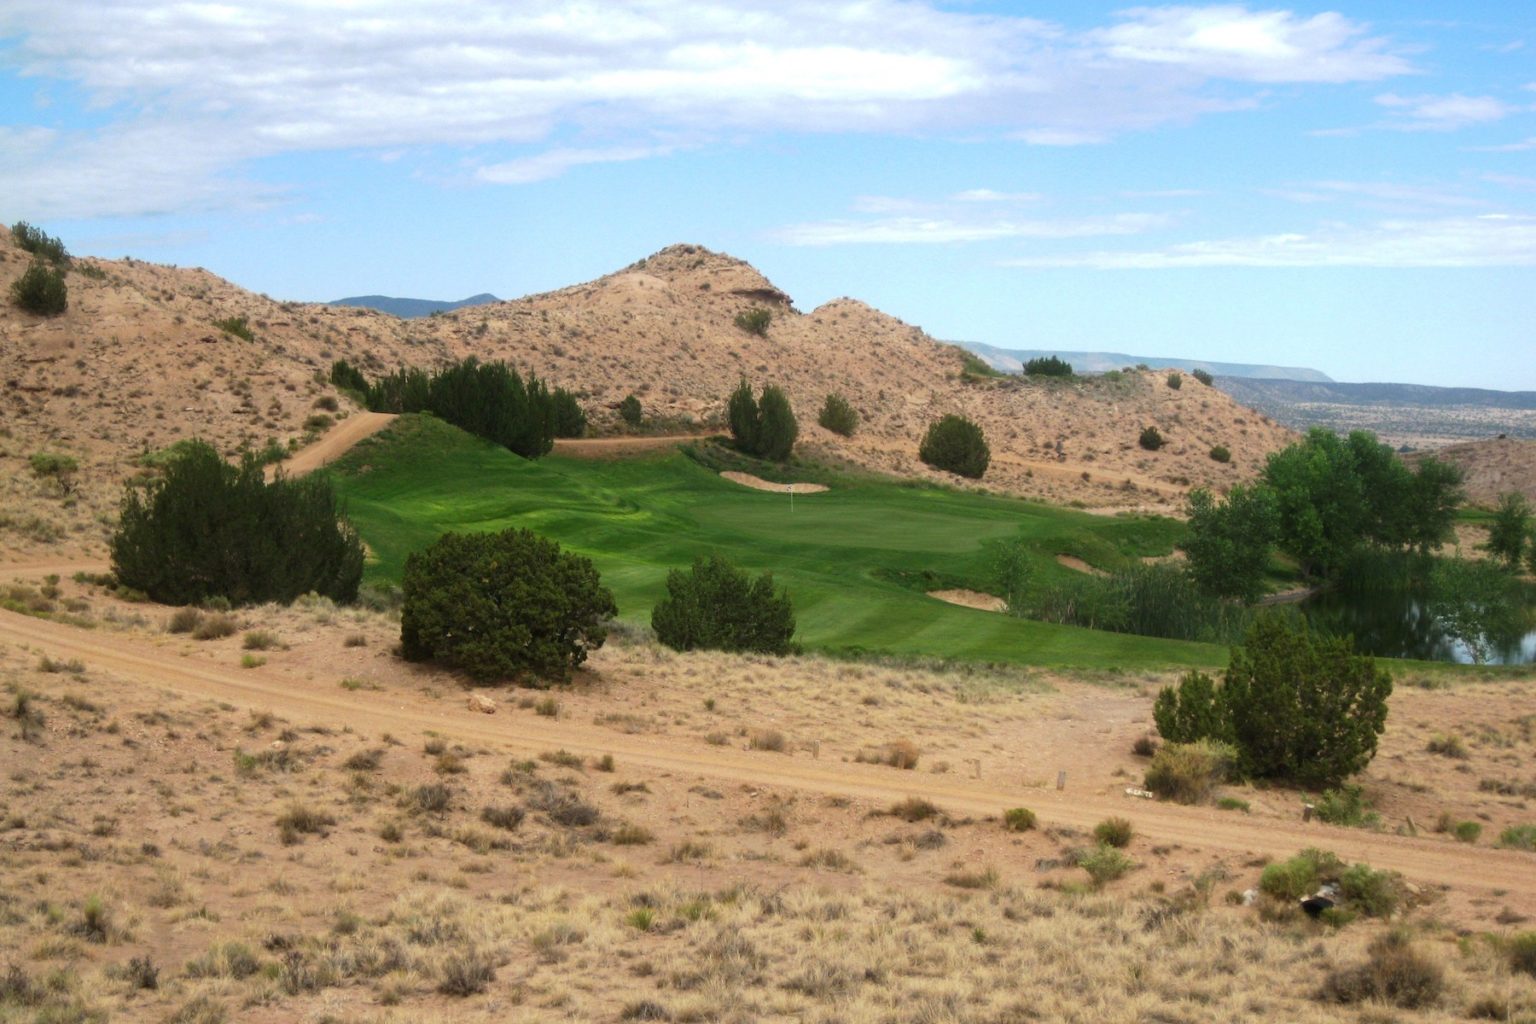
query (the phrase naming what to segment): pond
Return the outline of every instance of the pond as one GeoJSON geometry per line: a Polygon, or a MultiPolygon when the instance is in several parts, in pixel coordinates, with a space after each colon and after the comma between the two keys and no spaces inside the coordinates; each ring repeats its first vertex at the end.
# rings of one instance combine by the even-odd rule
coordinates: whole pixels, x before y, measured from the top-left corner
{"type": "MultiPolygon", "coordinates": [[[[1469,664],[1475,661],[1467,644],[1448,636],[1441,623],[1426,611],[1424,595],[1399,591],[1379,591],[1347,594],[1328,591],[1305,601],[1300,607],[1314,627],[1334,633],[1353,633],[1357,650],[1376,656],[1469,664]]],[[[1484,663],[1512,665],[1536,662],[1536,629],[1491,639],[1484,663]]]]}

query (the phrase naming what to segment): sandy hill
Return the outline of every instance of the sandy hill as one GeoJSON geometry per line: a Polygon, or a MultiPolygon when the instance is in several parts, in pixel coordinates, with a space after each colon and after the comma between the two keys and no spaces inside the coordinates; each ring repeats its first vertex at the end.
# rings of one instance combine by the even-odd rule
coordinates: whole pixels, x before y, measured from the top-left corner
{"type": "Polygon", "coordinates": [[[1417,453],[1406,457],[1410,464],[1427,455],[1461,467],[1465,475],[1464,485],[1469,501],[1486,506],[1494,505],[1502,493],[1517,492],[1536,502],[1536,441],[1513,439],[1502,435],[1496,438],[1453,444],[1427,452],[1417,453]]]}
{"type": "MultiPolygon", "coordinates": [[[[206,271],[138,262],[78,259],[68,276],[69,310],[46,320],[0,306],[0,469],[0,554],[25,554],[39,546],[98,547],[125,480],[138,471],[137,457],[191,435],[203,436],[226,450],[300,437],[333,391],[323,377],[333,359],[345,357],[373,374],[405,364],[430,365],[471,354],[507,360],[580,393],[597,430],[615,428],[617,403],[634,391],[650,414],[701,427],[720,424],[725,398],[741,376],[785,386],[799,412],[803,451],[882,471],[956,481],[926,469],[915,455],[927,423],[947,412],[964,413],[983,425],[994,454],[984,487],[1100,508],[1177,508],[1188,486],[1224,487],[1251,476],[1291,433],[1190,378],[1174,391],[1159,372],[1072,384],[979,378],[965,373],[965,353],[854,299],[836,299],[806,314],[749,264],[693,245],[676,245],[598,280],[539,295],[408,321],[367,309],[284,302],[244,290],[206,271]],[[826,432],[813,422],[824,396],[841,391],[861,413],[864,423],[851,441],[826,432]],[[78,456],[82,469],[67,493],[29,473],[26,459],[40,449],[78,456]],[[735,327],[736,315],[755,306],[774,314],[765,337],[735,327]],[[1150,423],[1171,442],[1155,454],[1140,449],[1136,437],[1150,423]],[[249,341],[217,326],[242,317],[253,336],[249,341]],[[1218,443],[1231,451],[1230,465],[1208,458],[1218,443]],[[39,519],[63,525],[60,539],[39,519]]],[[[7,291],[31,259],[0,228],[0,290],[7,291]]]]}

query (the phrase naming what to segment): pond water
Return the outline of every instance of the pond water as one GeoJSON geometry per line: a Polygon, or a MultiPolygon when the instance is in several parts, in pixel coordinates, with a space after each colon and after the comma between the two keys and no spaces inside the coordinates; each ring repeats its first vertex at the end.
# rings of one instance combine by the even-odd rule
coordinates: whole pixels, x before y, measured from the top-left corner
{"type": "MultiPolygon", "coordinates": [[[[1423,596],[1399,591],[1356,594],[1324,593],[1305,601],[1300,607],[1314,627],[1337,633],[1353,633],[1358,651],[1376,656],[1471,664],[1475,660],[1466,644],[1447,636],[1440,623],[1426,611],[1423,596]]],[[[1495,638],[1489,645],[1490,654],[1483,663],[1512,665],[1536,662],[1536,629],[1525,633],[1495,638]]]]}

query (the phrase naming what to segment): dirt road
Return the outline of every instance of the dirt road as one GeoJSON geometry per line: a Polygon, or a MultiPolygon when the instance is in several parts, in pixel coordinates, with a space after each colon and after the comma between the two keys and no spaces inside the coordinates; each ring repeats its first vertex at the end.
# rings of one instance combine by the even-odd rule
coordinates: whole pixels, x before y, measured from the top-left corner
{"type": "Polygon", "coordinates": [[[271,665],[259,672],[231,671],[186,657],[177,641],[142,640],[89,631],[0,611],[0,641],[61,659],[81,659],[91,671],[105,672],[190,697],[220,701],[316,724],[347,725],[364,733],[410,735],[432,730],[461,741],[526,756],[558,746],[584,756],[611,754],[636,767],[685,773],[724,782],[786,788],[816,794],[849,797],[882,805],[913,795],[928,798],[954,816],[996,815],[1007,807],[1028,804],[1046,825],[1088,829],[1111,814],[1130,817],[1139,833],[1154,843],[1238,856],[1287,857],[1308,846],[1325,847],[1348,859],[1397,870],[1415,882],[1451,884],[1464,893],[1536,893],[1536,856],[1516,851],[1470,847],[1442,837],[1406,837],[1299,822],[1251,821],[1232,813],[1074,791],[1069,778],[1065,791],[1038,788],[1010,790],[979,780],[905,772],[866,765],[712,746],[692,737],[631,735],[601,726],[521,714],[509,708],[492,717],[468,711],[457,695],[436,701],[413,690],[344,691],[271,665]]]}
{"type": "MultiPolygon", "coordinates": [[[[393,414],[370,412],[354,412],[323,436],[315,443],[301,450],[280,465],[284,473],[290,477],[304,475],[338,458],[362,440],[383,429],[396,419],[393,414]]],[[[268,466],[268,480],[276,473],[277,466],[268,466]]]]}

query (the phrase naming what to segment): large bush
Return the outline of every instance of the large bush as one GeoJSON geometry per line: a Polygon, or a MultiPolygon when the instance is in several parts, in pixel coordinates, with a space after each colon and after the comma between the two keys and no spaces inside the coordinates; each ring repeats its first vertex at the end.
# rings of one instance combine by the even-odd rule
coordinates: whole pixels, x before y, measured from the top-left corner
{"type": "Polygon", "coordinates": [[[756,457],[776,461],[787,460],[798,434],[798,425],[786,394],[778,386],[768,385],[763,388],[760,398],[754,398],[750,383],[744,377],[728,401],[727,419],[737,449],[756,457]]]}
{"type": "Polygon", "coordinates": [[[66,266],[71,262],[64,243],[58,238],[53,236],[25,221],[19,221],[11,227],[14,243],[38,259],[62,267],[66,266]]]}
{"type": "Polygon", "coordinates": [[[112,569],[121,583],[165,603],[186,604],[222,597],[237,605],[270,601],[287,602],[312,591],[342,602],[355,598],[363,566],[362,542],[345,518],[328,480],[321,474],[294,480],[280,476],[270,484],[265,481],[262,462],[248,454],[238,467],[228,464],[208,443],[196,441],[180,446],[180,453],[165,464],[164,475],[141,490],[130,486],[123,501],[118,528],[111,541],[112,569]]]}
{"type": "Polygon", "coordinates": [[[1368,657],[1355,655],[1351,639],[1314,635],[1300,617],[1275,614],[1258,617],[1240,647],[1234,648],[1220,688],[1201,673],[1189,673],[1177,686],[1158,695],[1153,717],[1165,738],[1178,743],[1200,740],[1230,741],[1238,749],[1240,772],[1250,777],[1284,779],[1318,789],[1336,786],[1365,767],[1374,755],[1386,722],[1392,679],[1368,657]]]}
{"type": "Polygon", "coordinates": [[[1195,489],[1189,496],[1186,510],[1189,524],[1188,536],[1178,547],[1187,554],[1189,574],[1206,594],[1235,598],[1251,603],[1262,593],[1271,550],[1279,534],[1279,511],[1273,494],[1267,488],[1236,485],[1220,503],[1205,489],[1195,489]]]}
{"type": "Polygon", "coordinates": [[[817,422],[825,429],[846,437],[851,437],[857,428],[859,418],[857,413],[849,402],[840,394],[834,393],[827,395],[817,422]]]}
{"type": "Polygon", "coordinates": [[[51,316],[63,313],[67,308],[67,289],[63,272],[49,266],[41,260],[37,260],[12,284],[11,297],[14,304],[25,311],[44,316],[51,316]]]}
{"type": "MultiPolygon", "coordinates": [[[[503,361],[481,363],[472,356],[433,373],[405,367],[366,386],[364,393],[367,406],[372,411],[397,413],[428,412],[468,432],[501,445],[525,458],[535,459],[549,453],[561,424],[560,407],[555,394],[531,372],[526,379],[503,361]]],[[[350,387],[363,377],[353,368],[338,362],[332,369],[332,380],[339,386],[350,387]]]]}
{"type": "Polygon", "coordinates": [[[637,427],[641,424],[643,417],[643,409],[640,400],[633,394],[628,394],[619,405],[619,414],[624,423],[632,427],[637,427]]]}
{"type": "Polygon", "coordinates": [[[666,594],[653,610],[651,624],[660,642],[677,650],[714,649],[734,652],[751,651],[775,654],[789,653],[795,622],[792,605],[787,593],[775,590],[771,573],[765,573],[754,579],[719,555],[697,558],[689,571],[671,570],[666,581],[666,594]]]}
{"type": "Polygon", "coordinates": [[[555,420],[555,436],[559,438],[579,438],[584,435],[587,424],[587,418],[574,394],[562,388],[556,388],[552,395],[555,420]]]}
{"type": "Polygon", "coordinates": [[[617,613],[612,593],[601,585],[598,573],[588,558],[561,551],[559,545],[528,530],[510,529],[498,533],[446,534],[429,547],[408,557],[402,581],[401,653],[409,661],[435,661],[462,671],[477,681],[569,679],[571,671],[606,640],[606,621],[617,613]]]}
{"type": "Polygon", "coordinates": [[[949,414],[930,424],[920,445],[919,456],[923,462],[935,468],[973,479],[981,479],[990,463],[990,451],[980,427],[964,416],[949,414]]]}

